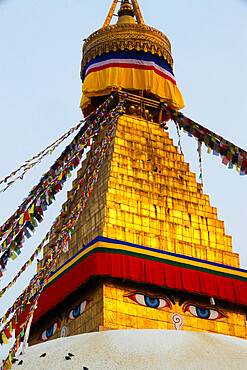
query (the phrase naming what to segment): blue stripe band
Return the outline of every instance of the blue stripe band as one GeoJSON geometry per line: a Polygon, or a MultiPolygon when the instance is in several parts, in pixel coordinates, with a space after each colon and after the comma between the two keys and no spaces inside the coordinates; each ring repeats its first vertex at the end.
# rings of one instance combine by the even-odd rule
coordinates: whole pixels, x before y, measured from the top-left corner
{"type": "Polygon", "coordinates": [[[153,54],[150,52],[145,53],[144,51],[129,50],[125,50],[123,51],[119,50],[115,52],[112,51],[108,53],[105,53],[100,56],[98,56],[94,59],[87,63],[83,71],[82,79],[84,83],[87,68],[96,63],[106,61],[110,59],[120,59],[124,61],[126,59],[134,59],[146,61],[151,62],[149,61],[156,63],[159,67],[163,68],[173,75],[174,76],[172,69],[169,65],[168,62],[161,56],[160,58],[157,54],[153,54]]]}

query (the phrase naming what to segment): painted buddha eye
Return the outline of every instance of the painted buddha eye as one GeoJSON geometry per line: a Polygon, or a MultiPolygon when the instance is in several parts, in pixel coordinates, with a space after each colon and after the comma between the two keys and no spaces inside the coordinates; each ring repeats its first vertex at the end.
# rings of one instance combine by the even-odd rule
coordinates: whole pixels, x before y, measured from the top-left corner
{"type": "Polygon", "coordinates": [[[205,307],[196,306],[194,305],[189,304],[185,306],[184,312],[189,312],[194,316],[198,317],[199,318],[211,320],[215,320],[223,317],[227,317],[219,311],[218,310],[205,307]]]}
{"type": "Polygon", "coordinates": [[[81,303],[69,311],[69,313],[67,319],[75,320],[73,319],[75,319],[82,314],[85,310],[87,306],[91,300],[92,299],[84,299],[81,303]]]}
{"type": "Polygon", "coordinates": [[[39,338],[39,340],[45,341],[49,339],[53,334],[55,334],[56,331],[60,326],[58,322],[53,323],[49,328],[48,328],[44,330],[41,334],[39,338]]]}
{"type": "Polygon", "coordinates": [[[131,299],[135,302],[143,306],[149,307],[152,308],[159,308],[170,307],[170,304],[163,298],[153,296],[149,296],[141,293],[133,293],[135,294],[127,295],[125,296],[131,299]]]}

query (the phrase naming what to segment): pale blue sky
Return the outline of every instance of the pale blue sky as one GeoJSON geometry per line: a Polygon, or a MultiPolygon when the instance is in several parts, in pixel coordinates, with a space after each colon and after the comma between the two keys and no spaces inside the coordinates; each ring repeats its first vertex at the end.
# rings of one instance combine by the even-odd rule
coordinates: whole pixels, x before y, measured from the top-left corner
{"type": "MultiPolygon", "coordinates": [[[[0,125],[1,129],[0,144],[0,180],[18,167],[26,160],[39,152],[77,123],[81,118],[81,113],[78,107],[81,95],[80,67],[82,40],[101,27],[113,0],[0,0],[0,125]]],[[[171,42],[177,83],[183,95],[186,106],[183,113],[241,147],[247,150],[246,115],[247,55],[247,0],[138,0],[145,23],[164,32],[171,42]]],[[[240,177],[235,170],[228,170],[221,162],[219,158],[208,154],[203,150],[203,162],[204,192],[210,196],[211,205],[218,208],[219,219],[225,221],[226,233],[233,237],[233,250],[240,254],[241,267],[247,268],[247,235],[246,218],[247,198],[246,193],[247,177],[240,177]]],[[[6,192],[0,195],[0,225],[4,222],[14,211],[31,188],[59,154],[62,148],[56,150],[53,155],[18,183],[6,192]]],[[[9,264],[6,276],[0,283],[0,289],[31,254],[50,226],[66,196],[64,192],[58,196],[58,205],[51,207],[35,236],[28,244],[19,261],[9,264]]],[[[198,161],[195,140],[182,133],[182,143],[186,161],[190,163],[192,171],[198,173],[198,161]]],[[[14,297],[15,291],[9,293],[0,305],[1,313],[14,297]]],[[[17,287],[21,293],[21,287],[30,277],[30,273],[21,279],[17,287]]],[[[177,140],[172,127],[169,132],[177,140]]]]}

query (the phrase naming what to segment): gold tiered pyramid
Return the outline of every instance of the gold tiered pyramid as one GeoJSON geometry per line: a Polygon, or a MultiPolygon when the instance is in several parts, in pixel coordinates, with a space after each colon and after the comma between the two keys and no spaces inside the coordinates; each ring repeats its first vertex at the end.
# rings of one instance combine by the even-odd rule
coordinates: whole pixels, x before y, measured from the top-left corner
{"type": "MultiPolygon", "coordinates": [[[[145,26],[136,0],[132,0],[132,5],[126,0],[122,1],[117,25],[110,26],[110,21],[117,4],[114,0],[104,26],[85,41],[82,65],[83,95],[81,108],[89,113],[113,92],[120,101],[125,91],[129,93],[125,103],[125,113],[119,118],[116,133],[91,195],[85,206],[70,242],[67,253],[63,253],[35,312],[30,337],[30,344],[63,336],[101,330],[138,328],[175,329],[201,331],[226,334],[246,338],[246,299],[243,295],[247,277],[246,273],[240,269],[238,255],[232,252],[231,238],[225,234],[224,223],[217,218],[217,210],[209,205],[209,196],[202,194],[202,188],[180,154],[162,125],[162,101],[174,107],[183,106],[182,97],[175,83],[168,40],[161,32],[145,26]]],[[[104,138],[107,127],[101,131],[84,161],[71,190],[76,188],[100,141],[104,138]]],[[[44,261],[49,252],[49,244],[44,250],[44,261]]],[[[51,242],[57,237],[54,231],[51,242]]]]}

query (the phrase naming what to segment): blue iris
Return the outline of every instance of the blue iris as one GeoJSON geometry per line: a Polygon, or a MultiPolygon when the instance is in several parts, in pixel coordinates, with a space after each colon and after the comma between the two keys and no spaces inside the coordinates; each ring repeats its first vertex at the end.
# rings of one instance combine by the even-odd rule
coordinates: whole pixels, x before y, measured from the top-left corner
{"type": "Polygon", "coordinates": [[[74,318],[78,317],[80,314],[80,305],[77,306],[77,307],[73,309],[73,313],[72,313],[74,318]]]}
{"type": "Polygon", "coordinates": [[[210,315],[210,311],[211,310],[207,309],[196,307],[196,312],[199,318],[201,318],[208,319],[210,315]]]}
{"type": "Polygon", "coordinates": [[[150,297],[145,295],[144,298],[145,304],[149,307],[153,308],[157,308],[159,306],[159,302],[160,303],[158,298],[150,297]]]}
{"type": "Polygon", "coordinates": [[[46,333],[47,339],[51,337],[53,334],[53,327],[54,325],[51,326],[51,327],[46,330],[46,333]]]}

